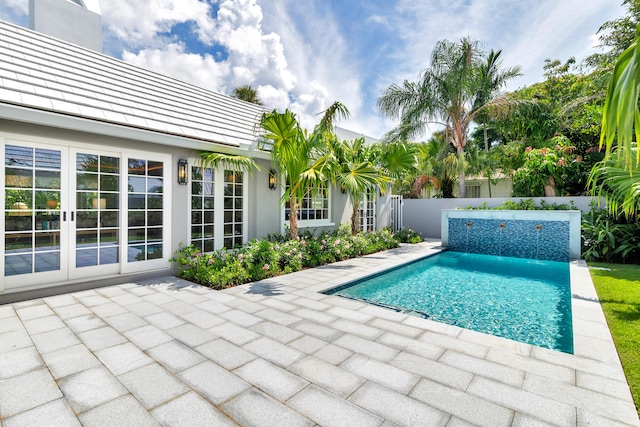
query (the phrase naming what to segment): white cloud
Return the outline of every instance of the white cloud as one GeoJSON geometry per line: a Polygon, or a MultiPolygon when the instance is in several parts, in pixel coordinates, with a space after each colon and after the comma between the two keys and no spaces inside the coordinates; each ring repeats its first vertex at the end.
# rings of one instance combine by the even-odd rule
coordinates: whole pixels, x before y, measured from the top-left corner
{"type": "Polygon", "coordinates": [[[132,64],[164,73],[184,81],[187,81],[202,87],[221,92],[229,92],[230,90],[226,81],[226,77],[229,73],[229,67],[227,63],[216,62],[211,55],[202,55],[185,52],[183,44],[179,43],[168,44],[164,49],[145,49],[136,54],[125,51],[123,55],[123,60],[132,64]]]}
{"type": "Polygon", "coordinates": [[[207,2],[198,0],[137,0],[133,2],[129,0],[110,0],[101,2],[103,23],[111,33],[130,46],[134,47],[162,45],[164,41],[159,34],[170,31],[173,26],[180,23],[193,22],[196,28],[195,32],[203,42],[210,43],[212,34],[215,33],[215,25],[211,15],[211,7],[207,2]]]}
{"type": "Polygon", "coordinates": [[[28,0],[0,0],[0,20],[17,23],[23,25],[28,26],[28,0]]]}

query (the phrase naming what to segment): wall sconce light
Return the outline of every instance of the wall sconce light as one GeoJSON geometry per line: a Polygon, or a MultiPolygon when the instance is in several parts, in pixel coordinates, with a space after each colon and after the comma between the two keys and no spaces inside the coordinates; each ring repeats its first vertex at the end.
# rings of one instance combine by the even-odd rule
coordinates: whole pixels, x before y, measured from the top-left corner
{"type": "Polygon", "coordinates": [[[346,194],[346,186],[343,184],[341,184],[340,189],[341,187],[341,192],[342,194],[346,194]]]}
{"type": "Polygon", "coordinates": [[[188,167],[187,160],[183,159],[179,159],[178,162],[178,169],[177,174],[178,180],[178,184],[182,185],[186,185],[187,184],[188,176],[188,167]]]}
{"type": "Polygon", "coordinates": [[[268,183],[269,189],[274,190],[276,189],[276,171],[273,169],[272,168],[269,172],[268,183]]]}

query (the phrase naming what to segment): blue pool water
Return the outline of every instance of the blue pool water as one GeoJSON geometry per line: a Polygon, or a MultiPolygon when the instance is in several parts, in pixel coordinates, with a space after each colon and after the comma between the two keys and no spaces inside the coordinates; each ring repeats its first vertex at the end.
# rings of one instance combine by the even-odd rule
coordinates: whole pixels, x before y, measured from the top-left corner
{"type": "Polygon", "coordinates": [[[329,290],[325,292],[387,306],[415,315],[420,315],[436,321],[564,352],[573,353],[570,281],[568,263],[455,252],[443,252],[388,272],[329,290]]]}

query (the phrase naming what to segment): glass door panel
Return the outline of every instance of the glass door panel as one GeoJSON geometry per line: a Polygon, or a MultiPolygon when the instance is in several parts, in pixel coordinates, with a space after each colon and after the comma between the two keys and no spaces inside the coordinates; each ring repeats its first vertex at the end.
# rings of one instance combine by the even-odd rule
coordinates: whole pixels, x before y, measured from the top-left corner
{"type": "Polygon", "coordinates": [[[25,276],[43,273],[53,281],[66,277],[66,267],[63,262],[65,241],[62,234],[61,211],[63,156],[63,151],[29,146],[6,144],[4,150],[4,276],[11,282],[15,279],[15,284],[28,285],[32,279],[25,276]]]}

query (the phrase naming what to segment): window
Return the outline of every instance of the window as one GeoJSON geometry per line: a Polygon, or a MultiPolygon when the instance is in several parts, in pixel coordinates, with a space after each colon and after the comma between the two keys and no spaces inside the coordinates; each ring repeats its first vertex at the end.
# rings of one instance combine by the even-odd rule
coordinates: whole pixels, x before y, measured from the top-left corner
{"type": "Polygon", "coordinates": [[[244,236],[243,217],[244,217],[243,206],[243,198],[244,190],[243,173],[228,170],[224,170],[224,225],[223,246],[228,249],[243,245],[244,236]]]}
{"type": "Polygon", "coordinates": [[[128,158],[128,210],[127,214],[128,222],[128,233],[127,262],[133,262],[161,258],[163,254],[163,162],[128,158]]]}
{"type": "MultiPolygon", "coordinates": [[[[319,189],[314,191],[308,191],[302,199],[298,211],[298,219],[301,221],[321,221],[326,222],[330,220],[329,211],[329,192],[327,186],[323,186],[319,189]]],[[[289,221],[290,210],[288,202],[285,205],[285,220],[289,221]]]]}
{"type": "Polygon", "coordinates": [[[215,211],[214,207],[215,185],[215,171],[210,168],[202,168],[193,166],[191,169],[191,224],[190,241],[193,246],[203,252],[210,252],[214,250],[215,242],[215,211]]]}
{"type": "Polygon", "coordinates": [[[36,148],[5,145],[5,205],[4,209],[5,221],[5,276],[55,271],[60,270],[61,257],[60,238],[61,151],[36,148]]]}
{"type": "Polygon", "coordinates": [[[375,190],[368,190],[366,194],[364,195],[359,207],[358,213],[360,221],[360,230],[365,231],[371,231],[375,230],[376,224],[376,209],[375,190]]]}

